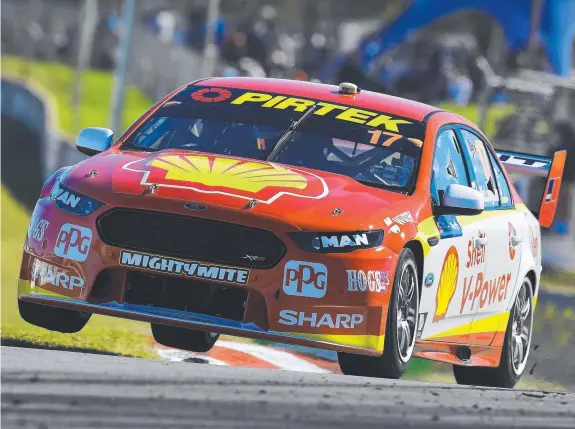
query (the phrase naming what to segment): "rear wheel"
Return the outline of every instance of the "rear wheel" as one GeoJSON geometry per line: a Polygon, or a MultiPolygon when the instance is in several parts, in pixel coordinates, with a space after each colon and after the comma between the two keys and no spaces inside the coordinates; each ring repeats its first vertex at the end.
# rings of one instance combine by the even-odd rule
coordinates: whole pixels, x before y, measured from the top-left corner
{"type": "Polygon", "coordinates": [[[341,370],[344,374],[362,376],[398,379],[407,371],[415,344],[419,306],[419,292],[418,273],[415,256],[410,249],[404,249],[401,254],[397,265],[389,307],[383,355],[378,357],[366,356],[339,352],[338,357],[341,370]]]}
{"type": "Polygon", "coordinates": [[[82,312],[73,310],[59,308],[18,300],[19,311],[22,318],[28,323],[50,330],[65,333],[75,333],[81,331],[90,318],[91,313],[82,312]]]}
{"type": "Polygon", "coordinates": [[[154,339],[159,343],[165,346],[196,352],[207,352],[214,346],[220,335],[216,333],[182,328],[158,324],[151,324],[151,327],[154,339]]]}
{"type": "Polygon", "coordinates": [[[505,337],[500,364],[497,368],[453,366],[454,375],[458,384],[508,388],[514,387],[521,377],[526,366],[531,341],[533,318],[533,290],[531,280],[526,277],[523,282],[517,296],[510,315],[505,337]]]}

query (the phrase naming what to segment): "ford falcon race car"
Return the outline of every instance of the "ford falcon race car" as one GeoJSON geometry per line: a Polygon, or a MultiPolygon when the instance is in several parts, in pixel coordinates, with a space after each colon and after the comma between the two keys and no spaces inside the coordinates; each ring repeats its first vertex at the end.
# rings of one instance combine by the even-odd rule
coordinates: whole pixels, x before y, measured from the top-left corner
{"type": "Polygon", "coordinates": [[[167,346],[199,352],[209,351],[221,333],[336,350],[343,374],[396,378],[403,376],[412,356],[452,363],[457,383],[513,387],[526,368],[541,271],[540,226],[549,227],[554,217],[566,154],[560,151],[551,158],[494,150],[483,133],[463,117],[424,104],[360,89],[349,83],[333,86],[304,82],[247,78],[210,78],[187,84],[164,97],[114,142],[112,130],[88,127],[77,136],[77,149],[90,157],[78,164],[58,170],[44,184],[25,239],[18,293],[19,314],[28,322],[46,329],[70,333],[80,331],[93,313],[150,322],[155,341],[167,346]],[[522,203],[506,172],[524,172],[548,178],[536,216],[522,203]]]}

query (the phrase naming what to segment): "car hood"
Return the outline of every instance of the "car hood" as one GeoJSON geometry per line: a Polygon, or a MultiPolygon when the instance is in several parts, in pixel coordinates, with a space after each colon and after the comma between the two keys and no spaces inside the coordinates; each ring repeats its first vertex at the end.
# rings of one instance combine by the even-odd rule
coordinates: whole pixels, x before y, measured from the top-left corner
{"type": "Polygon", "coordinates": [[[166,150],[159,152],[112,151],[95,156],[80,163],[66,173],[65,184],[79,192],[113,206],[148,207],[158,210],[168,210],[175,205],[179,208],[185,206],[202,216],[210,217],[218,210],[237,212],[238,216],[258,216],[275,218],[303,230],[330,231],[356,230],[382,227],[384,218],[402,212],[408,205],[411,197],[366,186],[348,177],[316,170],[227,156],[188,151],[166,150]]]}

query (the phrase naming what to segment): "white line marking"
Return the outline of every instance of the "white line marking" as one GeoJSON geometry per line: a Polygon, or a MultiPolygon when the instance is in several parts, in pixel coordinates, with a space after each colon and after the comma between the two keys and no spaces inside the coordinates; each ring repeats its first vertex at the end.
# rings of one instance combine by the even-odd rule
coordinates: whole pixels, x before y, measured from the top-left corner
{"type": "Polygon", "coordinates": [[[319,373],[331,373],[331,372],[316,365],[299,358],[294,354],[269,347],[248,343],[243,343],[220,340],[216,344],[216,346],[227,348],[249,354],[259,359],[270,363],[284,370],[319,373]]]}

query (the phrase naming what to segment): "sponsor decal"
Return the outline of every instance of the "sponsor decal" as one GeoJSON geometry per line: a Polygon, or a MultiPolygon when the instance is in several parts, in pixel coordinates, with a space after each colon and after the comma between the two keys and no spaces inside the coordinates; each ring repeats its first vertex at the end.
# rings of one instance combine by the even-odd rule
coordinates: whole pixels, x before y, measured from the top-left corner
{"type": "Polygon", "coordinates": [[[416,339],[417,339],[421,338],[427,317],[428,313],[426,312],[424,313],[419,313],[418,317],[418,321],[416,333],[416,339]]]}
{"type": "Polygon", "coordinates": [[[50,222],[42,218],[35,216],[33,216],[30,222],[28,231],[28,235],[31,240],[42,241],[44,237],[46,231],[50,223],[50,222]]]}
{"type": "Polygon", "coordinates": [[[531,225],[529,226],[530,234],[530,245],[533,256],[536,260],[538,256],[539,240],[533,226],[531,225]]]}
{"type": "Polygon", "coordinates": [[[384,219],[385,224],[389,227],[389,231],[396,234],[400,232],[401,231],[399,226],[393,223],[389,217],[384,219]]]}
{"type": "MultiPolygon", "coordinates": [[[[474,245],[473,240],[468,240],[468,257],[465,267],[469,268],[485,263],[486,247],[480,247],[478,248],[474,245]]],[[[479,238],[485,238],[485,233],[478,232],[479,238]]]]}
{"type": "Polygon", "coordinates": [[[435,218],[436,225],[440,234],[440,238],[447,238],[460,237],[463,235],[461,226],[458,221],[456,216],[452,215],[442,215],[435,218]]]}
{"type": "Polygon", "coordinates": [[[62,226],[58,235],[54,249],[54,253],[58,256],[80,262],[85,261],[88,255],[92,238],[92,232],[89,228],[67,223],[62,226]]]}
{"type": "Polygon", "coordinates": [[[290,326],[296,326],[314,328],[336,328],[353,329],[364,322],[364,316],[361,314],[350,314],[340,313],[334,314],[310,312],[312,313],[300,312],[293,310],[282,310],[279,314],[280,318],[278,323],[290,326]]]}
{"type": "Polygon", "coordinates": [[[328,193],[328,189],[324,179],[311,173],[292,168],[282,167],[271,163],[249,160],[241,160],[209,155],[189,154],[191,155],[160,155],[151,160],[140,160],[130,162],[123,166],[125,170],[144,173],[140,185],[147,186],[154,184],[160,187],[167,187],[191,190],[202,193],[215,193],[245,199],[249,201],[256,200],[260,203],[270,204],[283,195],[290,195],[302,198],[318,199],[325,197],[328,193]]]}
{"type": "MultiPolygon", "coordinates": [[[[371,135],[369,143],[376,145],[381,145],[386,147],[390,147],[396,141],[402,138],[400,134],[379,130],[372,130],[368,131],[371,135]],[[383,135],[383,139],[381,138],[383,135]]],[[[419,139],[413,138],[406,138],[418,147],[422,147],[423,141],[419,139]]],[[[397,170],[392,167],[392,171],[399,171],[397,170]]]]}
{"type": "Polygon", "coordinates": [[[267,258],[262,256],[252,255],[246,255],[242,257],[242,259],[246,259],[250,261],[257,261],[262,262],[266,260],[267,258]]]}
{"type": "Polygon", "coordinates": [[[545,202],[548,203],[556,201],[557,197],[554,193],[555,183],[558,179],[557,178],[553,178],[549,180],[549,182],[545,198],[545,202]]]}
{"type": "Polygon", "coordinates": [[[534,237],[533,236],[531,246],[533,257],[536,258],[538,257],[539,239],[534,237]]]}
{"type": "Polygon", "coordinates": [[[405,211],[394,217],[386,217],[383,222],[389,227],[389,231],[395,233],[399,233],[401,229],[400,230],[400,225],[404,225],[410,223],[414,223],[413,217],[409,211],[405,211]]]}
{"type": "Polygon", "coordinates": [[[191,203],[188,203],[184,204],[184,208],[191,210],[199,211],[203,211],[207,209],[207,206],[203,204],[190,202],[191,203]]]}
{"type": "Polygon", "coordinates": [[[509,246],[509,255],[511,260],[514,260],[516,255],[516,250],[512,242],[512,237],[516,236],[516,231],[514,227],[511,223],[508,223],[509,239],[508,248],[509,246]]]}
{"type": "Polygon", "coordinates": [[[394,118],[388,115],[344,105],[287,96],[255,92],[245,92],[234,99],[230,103],[234,105],[244,105],[249,103],[258,104],[260,107],[284,110],[290,110],[303,113],[309,108],[315,105],[319,106],[312,114],[316,116],[323,116],[353,123],[363,124],[367,126],[397,133],[400,126],[412,124],[412,122],[402,119],[394,118]]]}
{"type": "Polygon", "coordinates": [[[403,225],[409,223],[414,223],[414,221],[410,212],[409,211],[405,211],[392,218],[392,220],[400,225],[403,225]]]}
{"type": "Polygon", "coordinates": [[[200,155],[170,155],[154,159],[149,165],[165,171],[165,180],[182,183],[201,183],[211,187],[223,186],[232,189],[249,192],[255,194],[270,186],[303,189],[307,188],[307,178],[303,175],[282,167],[276,167],[272,165],[260,162],[239,160],[226,158],[211,157],[200,155]]]}
{"type": "Polygon", "coordinates": [[[361,270],[347,270],[348,280],[348,292],[354,292],[358,291],[365,292],[367,289],[371,292],[386,292],[389,285],[389,273],[385,271],[374,270],[370,270],[366,272],[361,270]]]}
{"type": "Polygon", "coordinates": [[[75,288],[82,288],[86,282],[81,277],[68,274],[61,268],[46,262],[35,259],[32,266],[32,277],[31,279],[33,283],[38,283],[39,286],[49,284],[56,287],[61,287],[67,290],[72,290],[75,288]]]}
{"type": "Polygon", "coordinates": [[[81,197],[75,194],[69,190],[66,190],[61,187],[59,182],[57,182],[51,193],[51,198],[56,201],[58,201],[64,205],[71,208],[75,208],[81,200],[81,197]]]}
{"type": "Polygon", "coordinates": [[[327,288],[327,279],[328,271],[326,266],[322,264],[300,261],[291,260],[286,263],[284,271],[283,290],[287,295],[308,297],[313,298],[321,298],[325,296],[327,288]]]}
{"type": "Polygon", "coordinates": [[[448,250],[443,264],[439,280],[436,296],[436,310],[433,318],[433,322],[437,322],[444,319],[451,301],[454,295],[458,281],[459,269],[459,256],[455,246],[451,246],[448,250]]]}
{"type": "Polygon", "coordinates": [[[207,265],[196,262],[190,262],[172,258],[122,250],[120,257],[120,265],[130,267],[141,268],[159,272],[179,275],[192,278],[205,279],[229,283],[242,284],[247,284],[249,276],[249,270],[226,267],[215,265],[207,265]]]}
{"type": "Polygon", "coordinates": [[[228,99],[233,95],[229,90],[222,88],[205,88],[192,92],[191,96],[194,100],[207,103],[220,102],[228,99]]]}
{"type": "Polygon", "coordinates": [[[425,277],[424,284],[426,287],[430,287],[433,285],[434,281],[434,274],[432,273],[430,273],[425,277]]]}
{"type": "Polygon", "coordinates": [[[466,310],[467,303],[469,303],[467,311],[474,311],[478,309],[482,309],[503,301],[507,298],[508,291],[508,287],[511,283],[512,278],[511,273],[504,274],[494,279],[484,280],[484,272],[478,272],[475,278],[475,274],[468,277],[464,278],[464,285],[462,298],[460,308],[460,314],[466,310]],[[477,301],[477,307],[474,305],[477,301]]]}
{"type": "Polygon", "coordinates": [[[352,247],[365,246],[369,246],[369,241],[366,233],[361,234],[347,235],[343,235],[321,236],[319,238],[322,248],[328,248],[332,247],[339,248],[352,247]]]}
{"type": "Polygon", "coordinates": [[[527,155],[522,156],[517,154],[513,155],[496,152],[501,162],[505,164],[509,164],[521,166],[525,166],[533,168],[542,169],[546,169],[549,164],[548,162],[540,161],[527,155]]]}

